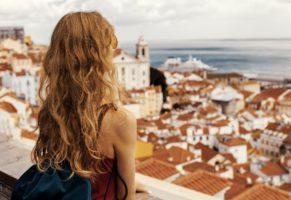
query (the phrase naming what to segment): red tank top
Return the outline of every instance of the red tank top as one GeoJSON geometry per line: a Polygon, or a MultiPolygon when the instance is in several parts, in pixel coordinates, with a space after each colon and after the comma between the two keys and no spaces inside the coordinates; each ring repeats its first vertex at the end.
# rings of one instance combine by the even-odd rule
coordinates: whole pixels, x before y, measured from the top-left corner
{"type": "Polygon", "coordinates": [[[103,199],[110,200],[115,200],[117,195],[117,184],[116,186],[117,180],[117,172],[115,163],[115,159],[114,159],[106,157],[105,158],[102,163],[103,167],[108,172],[101,174],[96,178],[95,182],[91,182],[91,194],[92,200],[105,200],[103,199]]]}
{"type": "MultiPolygon", "coordinates": [[[[109,158],[105,156],[105,157],[102,162],[103,168],[106,173],[103,173],[99,175],[98,176],[94,182],[91,182],[91,194],[92,200],[115,200],[117,196],[117,178],[120,177],[118,173],[116,161],[116,159],[109,158]]],[[[100,107],[101,109],[98,120],[98,127],[100,131],[100,129],[103,118],[106,112],[111,108],[117,109],[116,105],[112,103],[108,103],[110,104],[105,104],[100,107]]]]}

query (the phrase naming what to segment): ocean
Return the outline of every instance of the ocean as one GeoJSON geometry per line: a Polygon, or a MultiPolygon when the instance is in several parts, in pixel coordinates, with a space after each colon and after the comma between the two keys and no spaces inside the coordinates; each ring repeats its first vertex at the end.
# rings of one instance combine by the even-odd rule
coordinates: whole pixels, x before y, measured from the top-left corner
{"type": "MultiPolygon", "coordinates": [[[[284,76],[291,77],[291,39],[280,39],[258,40],[253,39],[239,40],[227,40],[185,40],[177,41],[149,42],[150,52],[151,66],[159,68],[169,56],[180,57],[182,61],[186,61],[190,55],[213,67],[217,68],[217,72],[237,72],[255,74],[262,74],[284,76]]],[[[136,50],[135,48],[135,44],[124,44],[120,47],[132,55],[134,55],[136,50]]]]}

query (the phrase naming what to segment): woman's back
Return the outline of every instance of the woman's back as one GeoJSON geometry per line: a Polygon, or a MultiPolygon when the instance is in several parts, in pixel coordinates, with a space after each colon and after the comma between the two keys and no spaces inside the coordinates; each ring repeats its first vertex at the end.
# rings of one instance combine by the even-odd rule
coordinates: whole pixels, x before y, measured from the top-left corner
{"type": "Polygon", "coordinates": [[[113,53],[118,44],[113,27],[99,12],[72,12],[63,16],[57,24],[52,34],[51,41],[43,62],[39,88],[40,106],[38,120],[39,135],[33,153],[33,159],[39,170],[45,171],[45,163],[49,163],[51,169],[61,169],[60,163],[65,160],[69,163],[71,171],[79,176],[92,180],[94,188],[93,194],[104,195],[100,192],[104,184],[96,184],[97,180],[108,179],[108,174],[103,174],[104,170],[114,172],[115,167],[121,178],[113,181],[116,185],[117,190],[112,190],[110,195],[116,195],[122,198],[128,190],[127,199],[134,199],[135,193],[134,177],[135,173],[135,164],[136,120],[133,115],[121,106],[117,109],[111,104],[110,109],[103,105],[109,102],[115,103],[119,101],[120,93],[115,67],[113,63],[113,53]],[[100,115],[103,123],[98,124],[100,115]],[[102,116],[103,109],[108,111],[102,116]]]}

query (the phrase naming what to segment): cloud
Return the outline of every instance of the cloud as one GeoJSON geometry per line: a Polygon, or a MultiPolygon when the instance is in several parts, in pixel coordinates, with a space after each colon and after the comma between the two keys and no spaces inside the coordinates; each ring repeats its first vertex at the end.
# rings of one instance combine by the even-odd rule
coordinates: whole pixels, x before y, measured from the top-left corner
{"type": "Polygon", "coordinates": [[[124,40],[135,40],[142,31],[146,38],[155,39],[188,38],[253,37],[285,37],[291,34],[291,0],[216,0],[109,0],[8,0],[0,0],[0,26],[15,25],[24,25],[27,34],[31,35],[36,42],[47,43],[53,28],[59,19],[68,12],[82,10],[98,10],[114,24],[121,41],[124,40]]]}

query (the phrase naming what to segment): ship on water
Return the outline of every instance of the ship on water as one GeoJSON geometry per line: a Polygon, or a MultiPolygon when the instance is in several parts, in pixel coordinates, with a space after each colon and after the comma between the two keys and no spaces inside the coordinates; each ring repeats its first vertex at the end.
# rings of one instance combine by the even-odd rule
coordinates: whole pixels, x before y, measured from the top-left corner
{"type": "Polygon", "coordinates": [[[218,70],[214,67],[209,65],[194,57],[191,56],[193,55],[189,55],[188,60],[187,60],[183,62],[181,58],[179,57],[175,57],[171,56],[167,58],[163,64],[162,63],[161,68],[168,70],[183,71],[204,70],[202,71],[214,71],[218,70]]]}

